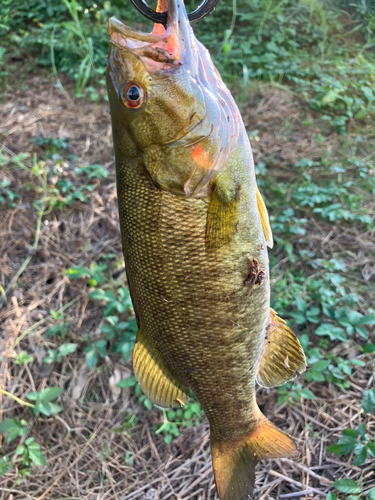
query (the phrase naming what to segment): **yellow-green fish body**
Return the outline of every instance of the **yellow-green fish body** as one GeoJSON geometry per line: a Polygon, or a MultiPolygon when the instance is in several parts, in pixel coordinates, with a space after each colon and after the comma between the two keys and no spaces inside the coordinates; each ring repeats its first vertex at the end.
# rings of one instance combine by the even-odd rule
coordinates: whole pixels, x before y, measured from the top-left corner
{"type": "Polygon", "coordinates": [[[269,270],[266,244],[272,245],[272,237],[264,204],[257,189],[250,144],[237,107],[216,71],[205,48],[196,40],[188,23],[182,0],[168,0],[168,29],[155,28],[153,34],[134,32],[115,20],[110,20],[111,46],[107,76],[115,149],[119,211],[127,276],[139,328],[133,358],[136,377],[147,396],[159,406],[182,405],[188,400],[189,389],[194,392],[210,422],[212,457],[216,483],[220,500],[240,500],[248,498],[253,486],[255,465],[261,458],[294,455],[296,450],[292,440],[273,426],[261,413],[255,401],[255,381],[270,388],[291,379],[306,367],[303,352],[294,335],[270,308],[269,270]]]}

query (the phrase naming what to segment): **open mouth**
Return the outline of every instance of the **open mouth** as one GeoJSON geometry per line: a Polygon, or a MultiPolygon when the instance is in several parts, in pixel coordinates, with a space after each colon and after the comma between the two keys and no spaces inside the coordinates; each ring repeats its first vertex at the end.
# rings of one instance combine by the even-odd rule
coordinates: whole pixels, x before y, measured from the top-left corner
{"type": "MultiPolygon", "coordinates": [[[[180,45],[178,23],[176,18],[177,10],[181,10],[180,5],[184,6],[179,0],[173,1],[168,2],[171,9],[168,13],[166,28],[162,24],[155,23],[152,33],[146,33],[131,29],[121,22],[114,18],[109,19],[108,26],[108,31],[111,36],[111,40],[115,45],[125,47],[138,55],[160,63],[168,63],[172,64],[180,59],[180,45]]],[[[166,7],[166,2],[158,2],[166,7]]]]}

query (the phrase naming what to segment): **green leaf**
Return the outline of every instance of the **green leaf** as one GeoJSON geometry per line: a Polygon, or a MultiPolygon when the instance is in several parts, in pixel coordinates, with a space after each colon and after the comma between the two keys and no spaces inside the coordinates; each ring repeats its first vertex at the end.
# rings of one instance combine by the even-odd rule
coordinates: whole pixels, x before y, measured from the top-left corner
{"type": "Polygon", "coordinates": [[[368,334],[367,330],[362,327],[357,325],[355,328],[356,333],[366,340],[368,339],[368,334]]]}
{"type": "Polygon", "coordinates": [[[312,308],[306,311],[306,319],[310,322],[314,323],[318,323],[319,322],[319,318],[318,316],[320,312],[319,308],[317,307],[312,307],[312,308]]]}
{"type": "Polygon", "coordinates": [[[0,477],[1,477],[7,473],[12,467],[12,465],[9,461],[8,457],[7,456],[3,456],[5,457],[0,458],[0,477]]]}
{"type": "Polygon", "coordinates": [[[316,362],[312,367],[314,371],[323,371],[328,367],[331,362],[330,360],[323,360],[316,362]]]}
{"type": "Polygon", "coordinates": [[[333,90],[328,91],[322,99],[322,104],[324,105],[328,104],[333,103],[339,98],[340,98],[340,91],[331,89],[333,90]]]}
{"type": "Polygon", "coordinates": [[[368,343],[364,345],[363,349],[366,354],[375,352],[375,344],[369,343],[368,343]]]}
{"type": "Polygon", "coordinates": [[[53,403],[48,403],[50,407],[50,413],[52,414],[61,412],[63,409],[60,405],[53,403]]]}
{"type": "Polygon", "coordinates": [[[89,294],[89,297],[95,300],[102,300],[106,302],[116,302],[116,298],[113,292],[111,291],[106,291],[102,289],[97,289],[89,294]]]}
{"type": "Polygon", "coordinates": [[[373,459],[374,457],[375,459],[375,442],[368,442],[367,445],[367,447],[373,459]]]}
{"type": "Polygon", "coordinates": [[[308,389],[304,388],[299,391],[299,394],[306,399],[314,400],[315,399],[315,395],[308,389]]]}
{"type": "Polygon", "coordinates": [[[105,358],[107,354],[107,350],[106,349],[107,345],[107,341],[105,340],[100,340],[96,342],[95,345],[99,353],[100,357],[105,358]]]}
{"type": "Polygon", "coordinates": [[[338,490],[344,493],[353,493],[351,494],[361,493],[361,487],[353,480],[348,478],[344,478],[334,482],[332,486],[336,488],[338,490]]]}
{"type": "Polygon", "coordinates": [[[375,323],[375,315],[365,315],[359,319],[356,324],[363,325],[374,325],[375,323]]]}
{"type": "Polygon", "coordinates": [[[37,416],[39,413],[39,412],[47,416],[50,416],[51,414],[51,410],[50,403],[41,401],[36,404],[33,410],[33,411],[37,416]]]}
{"type": "Polygon", "coordinates": [[[144,403],[145,407],[149,410],[153,409],[152,408],[152,402],[147,398],[145,398],[144,403]]]}
{"type": "Polygon", "coordinates": [[[55,387],[50,387],[52,388],[47,388],[43,390],[40,394],[40,399],[41,399],[45,402],[53,401],[54,400],[63,392],[63,388],[55,387]]]}
{"type": "Polygon", "coordinates": [[[170,435],[165,436],[164,439],[164,440],[166,444],[170,444],[171,443],[173,438],[172,435],[168,434],[170,435]]]}
{"type": "Polygon", "coordinates": [[[36,401],[39,397],[39,393],[34,391],[29,393],[26,396],[26,398],[32,401],[36,401]]]}
{"type": "Polygon", "coordinates": [[[328,492],[327,497],[326,495],[326,500],[337,500],[337,498],[335,494],[331,492],[328,492]]]}
{"type": "Polygon", "coordinates": [[[357,466],[362,465],[366,460],[367,454],[367,450],[366,446],[362,444],[358,444],[355,449],[354,452],[354,457],[353,464],[357,466]]]}
{"type": "Polygon", "coordinates": [[[86,363],[90,371],[91,370],[96,366],[96,365],[98,361],[98,356],[96,350],[93,348],[90,349],[90,350],[86,352],[86,356],[85,357],[86,363]]]}
{"type": "Polygon", "coordinates": [[[370,500],[375,500],[375,487],[371,488],[368,492],[368,496],[366,497],[370,500]]]}
{"type": "Polygon", "coordinates": [[[363,410],[364,408],[365,413],[371,413],[375,406],[375,390],[374,388],[363,392],[363,394],[361,399],[361,403],[363,410]]]}
{"type": "Polygon", "coordinates": [[[354,450],[358,443],[356,437],[346,436],[342,436],[344,437],[341,437],[336,445],[332,445],[327,447],[327,451],[339,455],[343,455],[349,453],[354,450]]]}
{"type": "Polygon", "coordinates": [[[15,439],[20,436],[23,436],[27,431],[27,427],[17,427],[10,431],[7,438],[7,442],[10,443],[15,439]]]}
{"type": "Polygon", "coordinates": [[[72,343],[65,343],[67,344],[62,344],[59,348],[59,352],[61,356],[65,356],[72,353],[76,351],[77,347],[78,344],[72,343]]]}
{"type": "Polygon", "coordinates": [[[78,279],[85,276],[90,276],[90,271],[88,268],[81,266],[75,266],[65,271],[65,275],[66,275],[71,279],[78,279]]]}
{"type": "Polygon", "coordinates": [[[36,465],[44,466],[48,464],[47,463],[43,453],[40,450],[40,446],[35,441],[28,445],[28,450],[30,457],[35,466],[36,465]]]}
{"type": "Polygon", "coordinates": [[[116,384],[117,387],[124,388],[132,387],[136,385],[136,380],[134,376],[130,376],[132,377],[129,377],[120,381],[120,382],[116,384]]]}
{"type": "Polygon", "coordinates": [[[329,336],[330,340],[335,340],[346,341],[347,339],[343,329],[339,327],[335,327],[331,324],[327,323],[324,323],[318,327],[315,331],[315,334],[319,336],[329,336]]]}
{"type": "Polygon", "coordinates": [[[5,419],[4,421],[0,423],[0,433],[5,433],[10,431],[15,428],[19,428],[19,426],[15,420],[11,419],[5,419]]]}
{"type": "Polygon", "coordinates": [[[305,312],[307,308],[307,304],[301,297],[297,296],[295,299],[295,302],[298,310],[304,313],[305,312]]]}
{"type": "Polygon", "coordinates": [[[356,438],[360,435],[360,431],[356,429],[352,429],[348,428],[343,431],[343,433],[344,435],[349,436],[356,438]]]}

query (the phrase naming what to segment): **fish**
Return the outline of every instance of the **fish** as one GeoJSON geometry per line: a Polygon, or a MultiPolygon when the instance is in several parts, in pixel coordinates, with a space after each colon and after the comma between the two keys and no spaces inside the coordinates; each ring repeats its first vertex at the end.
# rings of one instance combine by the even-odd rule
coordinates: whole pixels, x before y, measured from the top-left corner
{"type": "Polygon", "coordinates": [[[156,23],[151,34],[133,30],[113,17],[109,21],[110,45],[106,78],[112,124],[120,225],[127,280],[138,326],[133,358],[135,376],[145,395],[158,407],[184,406],[193,392],[208,419],[213,471],[219,500],[243,500],[251,498],[254,486],[256,465],[262,458],[297,457],[298,451],[292,438],[278,429],[263,415],[256,402],[256,385],[271,388],[292,380],[306,369],[306,362],[303,350],[296,336],[270,306],[270,280],[267,248],[274,244],[266,206],[257,187],[251,147],[238,107],[211,60],[208,50],[195,38],[182,0],[159,0],[158,12],[169,10],[166,27],[156,23]]]}

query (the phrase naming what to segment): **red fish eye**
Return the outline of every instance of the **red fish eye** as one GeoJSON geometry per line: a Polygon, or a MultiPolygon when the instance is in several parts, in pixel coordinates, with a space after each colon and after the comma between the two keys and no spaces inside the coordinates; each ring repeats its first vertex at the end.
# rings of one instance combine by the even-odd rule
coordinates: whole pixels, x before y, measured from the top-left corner
{"type": "Polygon", "coordinates": [[[135,109],[140,107],[144,101],[144,92],[141,86],[133,82],[129,82],[124,88],[122,95],[122,99],[125,105],[129,108],[135,109]]]}

